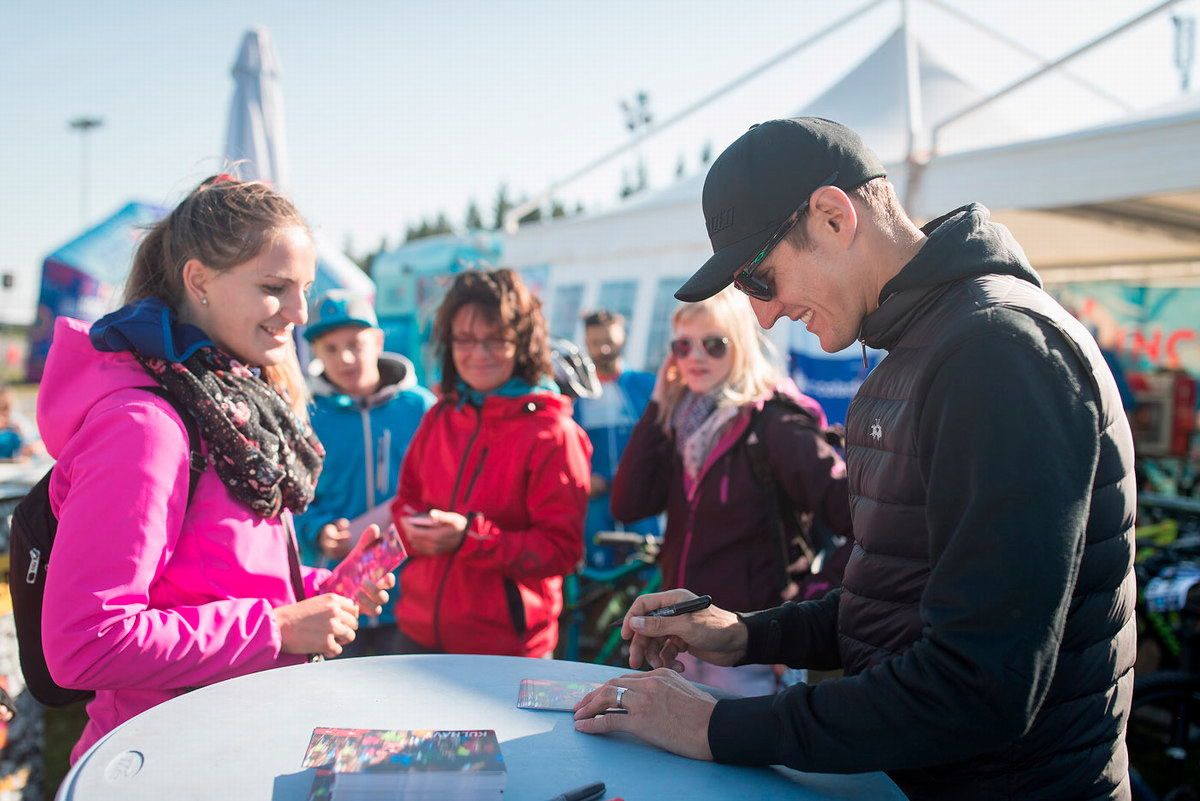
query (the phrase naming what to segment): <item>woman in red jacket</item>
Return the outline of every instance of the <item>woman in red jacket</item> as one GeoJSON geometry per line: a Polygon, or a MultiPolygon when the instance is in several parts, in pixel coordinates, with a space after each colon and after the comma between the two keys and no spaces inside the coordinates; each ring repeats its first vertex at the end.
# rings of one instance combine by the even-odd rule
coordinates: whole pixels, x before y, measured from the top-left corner
{"type": "Polygon", "coordinates": [[[582,555],[591,448],[585,433],[572,421],[570,401],[559,393],[551,378],[550,349],[541,303],[510,269],[458,273],[435,318],[433,338],[441,359],[441,399],[425,416],[405,456],[392,513],[411,557],[402,571],[400,597],[396,607],[402,653],[444,652],[550,657],[556,645],[562,601],[562,575],[574,570],[582,555]]]}

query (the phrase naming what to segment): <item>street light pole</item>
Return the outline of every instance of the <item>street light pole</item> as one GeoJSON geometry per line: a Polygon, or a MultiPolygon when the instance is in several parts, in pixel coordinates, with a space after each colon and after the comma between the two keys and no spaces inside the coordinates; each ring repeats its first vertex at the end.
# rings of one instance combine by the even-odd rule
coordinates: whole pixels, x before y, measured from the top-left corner
{"type": "Polygon", "coordinates": [[[80,204],[81,224],[86,224],[88,217],[89,176],[89,166],[88,133],[103,124],[103,119],[98,118],[80,117],[69,121],[70,128],[77,130],[81,133],[81,195],[80,204]]]}

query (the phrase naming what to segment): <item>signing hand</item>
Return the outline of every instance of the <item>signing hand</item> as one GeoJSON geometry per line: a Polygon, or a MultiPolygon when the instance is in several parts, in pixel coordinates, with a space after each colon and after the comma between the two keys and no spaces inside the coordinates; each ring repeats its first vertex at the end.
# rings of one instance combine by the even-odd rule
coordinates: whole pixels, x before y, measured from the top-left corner
{"type": "Polygon", "coordinates": [[[426,516],[417,515],[398,519],[404,531],[406,545],[410,551],[423,556],[432,556],[453,551],[459,547],[464,539],[467,525],[466,517],[457,513],[435,509],[431,509],[426,516]]]}
{"type": "Polygon", "coordinates": [[[299,602],[275,608],[271,611],[281,634],[281,652],[299,654],[320,653],[329,659],[342,653],[342,646],[354,640],[358,622],[358,612],[354,602],[337,594],[325,593],[299,602]]]}
{"type": "Polygon", "coordinates": [[[638,596],[623,621],[622,638],[633,638],[630,647],[630,667],[636,669],[647,663],[654,668],[666,667],[682,672],[683,666],[676,658],[677,654],[685,651],[711,664],[726,666],[736,664],[745,654],[748,642],[748,631],[734,613],[712,606],[699,611],[671,617],[644,617],[649,611],[697,597],[689,591],[678,589],[638,596]]]}
{"type": "Polygon", "coordinates": [[[575,729],[591,735],[619,731],[629,732],[667,751],[694,759],[711,761],[713,757],[708,742],[708,727],[716,699],[670,670],[659,669],[648,673],[627,674],[612,680],[588,694],[575,705],[575,729]],[[624,688],[619,706],[627,710],[627,714],[605,714],[607,710],[618,707],[617,696],[619,686],[624,688]]]}
{"type": "Polygon", "coordinates": [[[349,521],[344,518],[339,518],[323,526],[318,533],[317,542],[320,549],[330,560],[337,561],[344,559],[351,549],[351,533],[349,529],[349,521]]]}

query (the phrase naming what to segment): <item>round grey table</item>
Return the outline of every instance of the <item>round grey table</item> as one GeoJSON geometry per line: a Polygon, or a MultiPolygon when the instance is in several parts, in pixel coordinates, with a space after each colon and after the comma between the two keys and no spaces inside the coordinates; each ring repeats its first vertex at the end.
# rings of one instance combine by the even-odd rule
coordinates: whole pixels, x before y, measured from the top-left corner
{"type": "Polygon", "coordinates": [[[687,760],[625,734],[597,736],[575,732],[571,713],[517,709],[516,702],[520,679],[533,678],[600,682],[629,671],[575,662],[487,656],[425,655],[341,659],[262,672],[198,689],[142,713],[100,739],[73,767],[58,790],[57,801],[232,799],[240,801],[305,801],[316,770],[300,767],[314,727],[402,729],[495,729],[507,767],[506,799],[541,801],[596,780],[607,783],[607,796],[658,801],[712,799],[904,799],[898,788],[882,773],[849,775],[807,774],[781,768],[750,768],[687,760]]]}

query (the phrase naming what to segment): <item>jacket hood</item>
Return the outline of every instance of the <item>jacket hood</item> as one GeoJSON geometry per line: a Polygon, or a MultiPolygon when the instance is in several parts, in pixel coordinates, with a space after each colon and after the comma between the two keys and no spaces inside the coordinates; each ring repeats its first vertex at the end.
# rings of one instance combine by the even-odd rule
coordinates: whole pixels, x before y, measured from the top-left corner
{"type": "MultiPolygon", "coordinates": [[[[406,356],[385,351],[378,360],[378,367],[380,375],[380,384],[376,392],[363,399],[364,408],[372,408],[384,404],[403,391],[415,388],[417,384],[414,365],[406,356]]],[[[311,393],[315,396],[346,398],[346,406],[355,402],[326,377],[323,365],[317,359],[318,372],[310,377],[308,382],[311,393]]]]}
{"type": "Polygon", "coordinates": [[[55,322],[53,341],[38,392],[37,409],[38,427],[49,454],[57,459],[67,441],[78,431],[89,412],[99,401],[118,391],[134,387],[153,386],[155,382],[129,352],[100,352],[93,345],[89,334],[94,327],[89,323],[60,316],[55,322]]]}
{"type": "Polygon", "coordinates": [[[97,350],[115,352],[134,350],[143,355],[175,362],[183,362],[199,348],[213,343],[200,328],[180,322],[168,306],[156,298],[146,298],[128,304],[98,320],[91,328],[91,340],[97,350]]]}
{"type": "Polygon", "coordinates": [[[1043,282],[1030,265],[1022,248],[1005,226],[990,221],[989,211],[981,204],[971,204],[959,208],[926,224],[921,230],[929,237],[916,255],[880,290],[880,307],[865,318],[860,338],[868,346],[885,349],[898,338],[915,312],[934,300],[950,285],[961,280],[989,274],[1013,275],[1040,288],[1043,282]]]}

